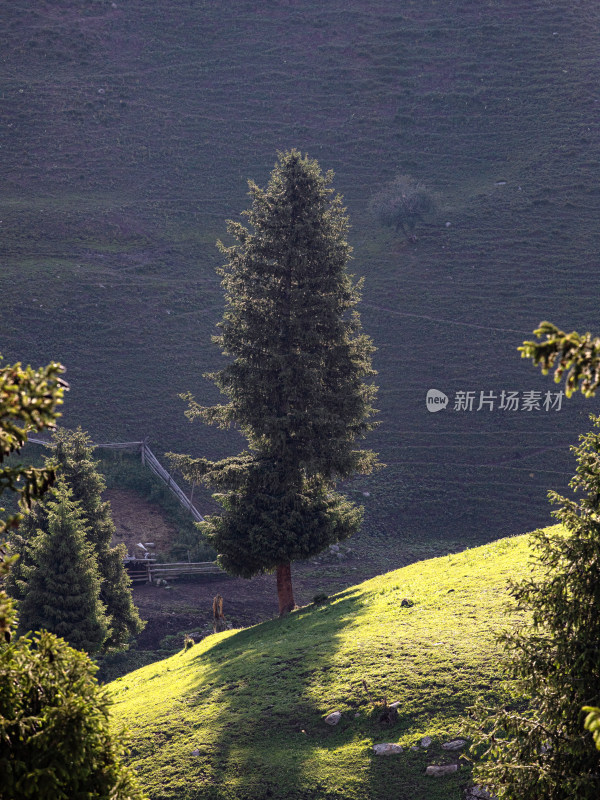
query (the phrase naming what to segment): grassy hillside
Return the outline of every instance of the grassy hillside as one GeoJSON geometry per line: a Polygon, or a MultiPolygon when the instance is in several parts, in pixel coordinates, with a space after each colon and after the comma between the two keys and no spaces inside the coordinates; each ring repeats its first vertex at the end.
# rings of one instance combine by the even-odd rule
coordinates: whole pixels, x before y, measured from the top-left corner
{"type": "Polygon", "coordinates": [[[215,389],[200,377],[221,359],[209,340],[223,305],[214,267],[221,261],[213,243],[225,230],[224,220],[247,207],[246,178],[265,183],[279,148],[299,147],[336,172],[335,187],[344,194],[351,219],[356,273],[366,277],[362,321],[375,340],[382,426],[369,440],[389,468],[372,483],[360,482],[353,488],[370,491],[366,525],[391,537],[452,536],[481,541],[547,521],[546,488],[564,488],[570,469],[566,447],[586,425],[587,406],[576,397],[560,413],[426,412],[425,393],[432,386],[448,393],[555,389],[517,356],[516,347],[544,317],[568,328],[597,329],[600,137],[598,132],[600,11],[596,3],[565,0],[405,0],[297,1],[209,3],[202,0],[60,0],[36,3],[14,0],[3,9],[0,33],[3,73],[0,311],[0,350],[8,357],[39,363],[55,357],[66,363],[72,388],[65,407],[65,424],[82,424],[96,439],[138,440],[149,434],[153,448],[219,457],[240,447],[237,435],[187,424],[177,393],[190,388],[205,403],[216,400],[215,389]],[[438,211],[410,246],[375,225],[366,212],[368,198],[399,171],[421,178],[438,194],[438,211]]]}
{"type": "Polygon", "coordinates": [[[498,698],[502,689],[494,635],[502,628],[520,621],[506,612],[508,578],[516,579],[528,573],[528,536],[519,536],[442,558],[416,563],[350,588],[321,605],[304,607],[286,617],[243,630],[211,636],[185,652],[131,673],[111,684],[116,725],[127,724],[133,732],[132,761],[153,800],[192,800],[196,798],[320,800],[384,800],[392,796],[400,800],[459,800],[470,778],[466,762],[449,778],[426,777],[426,765],[453,762],[453,756],[440,748],[443,742],[460,735],[459,715],[482,693],[498,698]],[[400,701],[397,722],[389,727],[381,725],[361,681],[365,680],[373,700],[400,701]],[[389,757],[374,756],[372,745],[384,742],[401,743],[405,752],[389,757]],[[324,716],[337,709],[343,714],[337,727],[325,725],[324,716]],[[427,735],[434,740],[428,751],[409,749],[427,735]],[[411,600],[415,605],[402,607],[402,599],[411,600]]]}

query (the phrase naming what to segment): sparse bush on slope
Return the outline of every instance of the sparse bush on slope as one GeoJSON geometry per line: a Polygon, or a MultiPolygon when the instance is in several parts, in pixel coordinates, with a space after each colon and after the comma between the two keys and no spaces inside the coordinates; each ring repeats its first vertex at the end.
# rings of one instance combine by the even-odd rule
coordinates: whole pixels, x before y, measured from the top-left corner
{"type": "Polygon", "coordinates": [[[423,216],[433,210],[434,204],[433,197],[422,182],[408,175],[399,175],[372,197],[368,205],[369,212],[380,225],[387,227],[394,227],[397,234],[401,230],[409,240],[415,241],[416,237],[414,232],[418,222],[422,220],[423,216]]]}

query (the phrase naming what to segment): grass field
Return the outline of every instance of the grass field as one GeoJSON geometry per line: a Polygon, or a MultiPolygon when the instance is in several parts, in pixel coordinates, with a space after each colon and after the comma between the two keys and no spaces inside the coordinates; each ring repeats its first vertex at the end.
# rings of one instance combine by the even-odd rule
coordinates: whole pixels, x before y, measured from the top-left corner
{"type": "Polygon", "coordinates": [[[469,764],[461,759],[458,772],[446,778],[425,776],[426,765],[456,762],[456,757],[440,748],[443,743],[461,735],[460,715],[482,694],[491,699],[506,696],[494,637],[504,627],[527,621],[507,610],[507,582],[529,574],[527,535],[502,540],[457,554],[416,563],[349,588],[322,604],[303,607],[287,617],[242,630],[213,635],[188,650],[129,674],[108,685],[116,702],[113,711],[116,726],[126,724],[132,731],[131,760],[152,800],[192,800],[199,798],[254,800],[261,798],[340,800],[414,800],[459,800],[470,780],[469,764]],[[388,703],[399,701],[398,720],[390,726],[379,724],[377,708],[386,696],[388,703]],[[375,756],[371,746],[384,742],[400,743],[405,752],[389,757],[375,756]],[[324,724],[324,717],[335,709],[343,713],[336,728],[324,724]],[[425,735],[433,740],[428,750],[411,751],[425,735]],[[402,607],[402,599],[413,601],[414,605],[402,607]]]}
{"type": "Polygon", "coordinates": [[[563,490],[571,470],[568,447],[587,426],[588,405],[576,396],[558,413],[446,412],[431,416],[425,409],[425,392],[433,386],[453,397],[456,391],[555,390],[554,386],[519,358],[515,348],[546,317],[567,329],[597,330],[599,217],[598,44],[600,13],[595,3],[539,0],[427,0],[327,2],[277,0],[266,7],[251,0],[233,0],[226,5],[198,0],[149,1],[63,0],[49,4],[16,0],[2,10],[3,89],[0,306],[0,349],[7,358],[40,363],[55,357],[66,364],[71,385],[63,422],[89,430],[95,439],[128,440],[150,436],[153,449],[219,457],[240,449],[239,436],[187,423],[177,394],[188,389],[207,404],[217,399],[216,390],[200,376],[221,362],[210,340],[224,303],[214,269],[221,261],[213,243],[225,232],[225,221],[247,207],[246,178],[265,184],[278,148],[299,147],[336,172],[335,184],[349,206],[355,272],[366,277],[362,319],[376,346],[381,426],[368,441],[388,467],[370,487],[366,525],[391,537],[418,540],[434,535],[480,542],[549,522],[545,493],[549,487],[563,490]],[[424,180],[438,197],[438,212],[427,220],[413,245],[374,225],[366,210],[368,199],[399,171],[424,180]]]}

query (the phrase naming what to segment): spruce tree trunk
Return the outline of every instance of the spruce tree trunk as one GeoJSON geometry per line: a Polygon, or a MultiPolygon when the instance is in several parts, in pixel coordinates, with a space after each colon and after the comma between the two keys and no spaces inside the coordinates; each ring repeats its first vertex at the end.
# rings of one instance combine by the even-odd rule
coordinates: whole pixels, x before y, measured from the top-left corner
{"type": "Polygon", "coordinates": [[[277,565],[277,588],[279,604],[279,617],[283,616],[291,611],[295,608],[295,603],[294,599],[291,572],[291,563],[277,565]]]}

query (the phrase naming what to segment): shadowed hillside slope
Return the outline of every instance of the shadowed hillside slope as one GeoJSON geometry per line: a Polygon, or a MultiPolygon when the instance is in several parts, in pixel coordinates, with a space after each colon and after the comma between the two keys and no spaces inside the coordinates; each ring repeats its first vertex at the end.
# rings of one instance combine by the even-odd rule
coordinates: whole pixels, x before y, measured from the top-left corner
{"type": "Polygon", "coordinates": [[[508,412],[479,405],[479,392],[556,390],[517,355],[516,347],[544,317],[566,328],[597,329],[599,217],[598,43],[600,12],[596,3],[538,0],[427,0],[327,2],[279,0],[268,5],[252,2],[62,0],[34,3],[17,0],[4,8],[0,34],[3,66],[2,193],[0,208],[3,256],[0,277],[1,349],[7,357],[40,363],[58,357],[67,365],[71,388],[63,422],[83,425],[95,439],[138,440],[149,434],[153,448],[219,457],[240,446],[237,435],[186,423],[177,393],[189,389],[208,405],[216,400],[215,389],[200,376],[221,362],[210,339],[224,303],[214,268],[221,262],[213,242],[225,232],[224,220],[247,207],[246,178],[265,183],[279,148],[299,147],[336,172],[335,188],[344,194],[351,219],[356,273],[366,277],[362,319],[375,344],[382,426],[368,440],[389,468],[352,488],[369,491],[367,524],[374,533],[483,539],[548,521],[545,493],[549,485],[563,491],[570,468],[566,449],[586,423],[587,409],[577,397],[557,411],[508,412]],[[437,196],[438,212],[423,224],[413,245],[375,226],[365,207],[380,186],[401,171],[424,181],[437,196]],[[448,410],[429,415],[424,394],[433,386],[451,397],[448,410]],[[473,412],[452,411],[456,391],[475,392],[473,412]]]}

